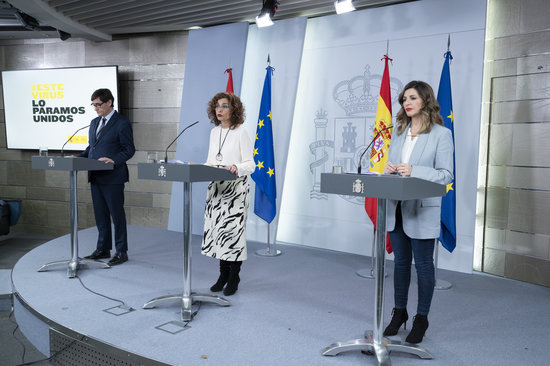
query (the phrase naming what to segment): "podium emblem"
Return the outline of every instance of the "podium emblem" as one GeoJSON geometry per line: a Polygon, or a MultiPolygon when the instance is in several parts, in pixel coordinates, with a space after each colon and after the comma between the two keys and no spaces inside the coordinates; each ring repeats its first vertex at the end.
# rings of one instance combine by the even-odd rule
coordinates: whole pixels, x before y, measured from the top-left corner
{"type": "Polygon", "coordinates": [[[362,194],[364,193],[364,184],[360,179],[356,179],[353,183],[352,190],[353,193],[362,194]]]}
{"type": "Polygon", "coordinates": [[[166,175],[166,167],[165,169],[164,165],[160,165],[159,169],[158,170],[158,176],[160,177],[164,177],[165,179],[166,175]]]}
{"type": "Polygon", "coordinates": [[[53,158],[50,158],[48,161],[48,167],[52,168],[55,167],[55,162],[53,158]]]}

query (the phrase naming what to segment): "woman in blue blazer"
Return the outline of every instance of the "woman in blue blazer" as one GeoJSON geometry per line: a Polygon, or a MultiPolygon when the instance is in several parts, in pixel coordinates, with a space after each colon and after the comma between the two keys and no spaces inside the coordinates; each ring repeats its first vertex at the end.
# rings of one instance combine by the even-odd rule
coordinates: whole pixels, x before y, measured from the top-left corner
{"type": "MultiPolygon", "coordinates": [[[[410,343],[420,343],[428,327],[428,315],[434,290],[435,280],[433,257],[435,240],[440,234],[441,196],[432,198],[400,201],[388,200],[387,211],[387,227],[395,258],[394,278],[395,304],[392,314],[392,320],[384,332],[384,336],[396,335],[401,325],[408,321],[407,303],[411,272],[411,264],[414,257],[418,280],[418,297],[417,314],[414,318],[412,330],[405,340],[410,343]]],[[[396,125],[394,129],[384,173],[415,177],[446,185],[453,180],[453,143],[451,131],[443,126],[442,118],[439,113],[440,109],[431,87],[427,83],[420,81],[411,81],[404,88],[399,97],[399,102],[402,107],[396,117],[396,125]]]]}

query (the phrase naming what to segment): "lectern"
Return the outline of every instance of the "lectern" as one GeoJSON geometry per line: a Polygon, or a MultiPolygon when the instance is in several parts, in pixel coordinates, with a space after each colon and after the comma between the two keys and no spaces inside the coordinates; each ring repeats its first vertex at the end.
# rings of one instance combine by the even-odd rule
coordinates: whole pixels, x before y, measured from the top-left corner
{"type": "Polygon", "coordinates": [[[377,226],[375,242],[376,255],[374,275],[375,285],[374,327],[373,331],[366,331],[364,338],[343,342],[337,342],[327,346],[321,354],[328,356],[333,356],[345,351],[360,350],[375,354],[379,365],[392,365],[389,356],[389,351],[396,351],[414,354],[422,358],[429,359],[434,357],[425,349],[416,345],[394,341],[383,338],[383,312],[386,233],[386,209],[387,199],[402,200],[419,199],[446,195],[446,186],[417,178],[392,175],[366,174],[362,175],[354,174],[339,174],[321,173],[321,192],[325,193],[352,196],[372,197],[378,199],[377,206],[377,226]]]}
{"type": "Polygon", "coordinates": [[[191,196],[192,182],[206,182],[213,181],[232,180],[236,179],[236,175],[232,174],[228,170],[199,164],[176,164],[154,163],[138,163],[138,178],[168,181],[179,181],[183,182],[183,266],[183,294],[168,295],[155,298],[146,302],[143,306],[144,309],[154,308],[156,305],[167,302],[177,302],[181,301],[181,321],[192,321],[192,303],[196,301],[210,302],[222,306],[230,306],[230,302],[222,297],[206,294],[191,293],[191,249],[192,227],[191,196]]]}
{"type": "Polygon", "coordinates": [[[46,271],[48,267],[53,266],[60,265],[68,263],[67,275],[70,279],[75,277],[80,264],[84,264],[104,268],[111,268],[107,263],[97,261],[78,258],[78,220],[77,197],[77,171],[113,170],[114,166],[98,160],[80,157],[60,157],[38,156],[32,156],[32,168],[46,170],[62,170],[70,172],[70,216],[71,238],[71,259],[51,262],[42,266],[38,271],[46,271]]]}

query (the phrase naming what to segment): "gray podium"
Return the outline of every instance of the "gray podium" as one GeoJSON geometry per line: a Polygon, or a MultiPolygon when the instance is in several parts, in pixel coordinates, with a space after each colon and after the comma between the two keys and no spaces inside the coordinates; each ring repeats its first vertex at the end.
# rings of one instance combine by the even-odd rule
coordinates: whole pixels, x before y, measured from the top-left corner
{"type": "Polygon", "coordinates": [[[92,260],[78,258],[78,220],[77,197],[77,171],[113,170],[113,164],[107,164],[98,160],[80,157],[64,157],[42,156],[32,156],[32,168],[44,170],[61,170],[70,172],[70,216],[71,238],[71,260],[63,260],[47,263],[37,270],[40,271],[46,271],[49,267],[59,265],[68,264],[67,275],[70,278],[74,278],[80,265],[83,264],[104,268],[111,268],[107,263],[92,260]]]}
{"type": "Polygon", "coordinates": [[[143,306],[144,309],[154,308],[156,305],[167,302],[171,303],[181,301],[181,321],[192,321],[192,303],[196,301],[210,302],[223,306],[230,306],[230,302],[222,297],[206,294],[191,293],[191,250],[192,228],[191,195],[192,182],[205,182],[227,180],[232,180],[236,179],[236,175],[232,174],[228,170],[199,164],[175,164],[153,163],[138,163],[138,178],[168,181],[179,181],[183,182],[183,280],[183,295],[176,294],[158,297],[148,301],[143,306]]]}
{"type": "Polygon", "coordinates": [[[446,195],[446,186],[421,179],[396,175],[383,175],[367,174],[363,175],[351,174],[339,174],[321,173],[321,192],[332,194],[377,198],[377,226],[375,242],[375,257],[374,274],[375,286],[374,327],[373,331],[365,331],[364,338],[343,342],[337,342],[327,346],[321,353],[326,356],[333,356],[346,351],[360,350],[375,354],[379,365],[392,365],[389,356],[389,350],[414,354],[425,359],[434,358],[427,350],[417,345],[395,341],[391,341],[383,337],[383,312],[386,233],[386,209],[387,199],[400,200],[420,199],[424,198],[442,196],[446,195]]]}

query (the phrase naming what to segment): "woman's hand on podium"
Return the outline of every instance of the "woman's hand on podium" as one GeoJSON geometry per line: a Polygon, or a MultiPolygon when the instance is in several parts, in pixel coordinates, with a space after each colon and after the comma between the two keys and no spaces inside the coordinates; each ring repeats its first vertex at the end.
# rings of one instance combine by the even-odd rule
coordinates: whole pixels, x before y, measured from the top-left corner
{"type": "Polygon", "coordinates": [[[385,166],[384,169],[384,174],[396,174],[397,172],[396,164],[395,166],[392,162],[388,161],[385,166]]]}
{"type": "Polygon", "coordinates": [[[236,174],[237,174],[238,170],[237,166],[234,164],[230,166],[223,166],[223,168],[229,170],[231,173],[236,174]]]}
{"type": "Polygon", "coordinates": [[[397,173],[401,175],[402,176],[410,176],[412,172],[412,166],[408,164],[402,163],[396,166],[397,173]]]}

